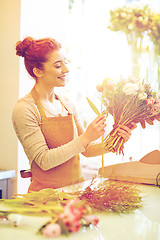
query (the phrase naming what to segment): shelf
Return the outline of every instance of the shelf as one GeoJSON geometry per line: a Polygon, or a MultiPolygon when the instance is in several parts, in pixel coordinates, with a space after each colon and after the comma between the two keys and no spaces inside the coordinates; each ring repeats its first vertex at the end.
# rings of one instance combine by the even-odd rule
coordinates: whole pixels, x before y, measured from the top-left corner
{"type": "Polygon", "coordinates": [[[1,198],[6,199],[12,198],[11,197],[11,178],[15,177],[15,170],[0,170],[0,184],[1,196],[2,194],[1,198]]]}

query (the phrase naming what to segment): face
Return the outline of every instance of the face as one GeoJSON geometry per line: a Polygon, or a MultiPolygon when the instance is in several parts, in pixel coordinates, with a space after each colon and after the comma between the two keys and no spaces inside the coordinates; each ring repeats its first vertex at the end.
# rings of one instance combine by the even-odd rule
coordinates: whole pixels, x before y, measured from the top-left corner
{"type": "Polygon", "coordinates": [[[66,65],[66,61],[63,55],[62,50],[54,50],[49,56],[48,60],[47,62],[43,64],[44,68],[42,71],[42,77],[37,80],[39,81],[43,81],[43,84],[49,87],[62,87],[66,85],[67,74],[69,71],[66,65]]]}

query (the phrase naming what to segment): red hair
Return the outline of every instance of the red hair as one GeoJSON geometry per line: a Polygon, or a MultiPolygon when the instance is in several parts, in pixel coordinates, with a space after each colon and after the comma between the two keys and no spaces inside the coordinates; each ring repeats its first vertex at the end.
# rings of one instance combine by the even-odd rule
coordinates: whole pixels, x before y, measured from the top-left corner
{"type": "Polygon", "coordinates": [[[35,74],[33,72],[33,68],[37,68],[43,70],[43,63],[45,63],[48,59],[50,53],[54,50],[60,49],[61,47],[60,43],[59,43],[55,40],[51,38],[47,38],[36,40],[30,37],[26,37],[23,41],[18,41],[16,45],[16,55],[24,57],[24,61],[26,69],[31,77],[36,78],[35,74]]]}

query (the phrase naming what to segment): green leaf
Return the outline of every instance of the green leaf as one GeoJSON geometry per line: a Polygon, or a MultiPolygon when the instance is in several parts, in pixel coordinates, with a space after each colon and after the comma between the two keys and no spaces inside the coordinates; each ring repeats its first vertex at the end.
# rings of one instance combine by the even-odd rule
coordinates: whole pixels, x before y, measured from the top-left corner
{"type": "Polygon", "coordinates": [[[66,235],[67,237],[69,234],[69,232],[64,222],[60,219],[58,219],[56,223],[60,225],[61,226],[62,234],[66,235]]]}
{"type": "Polygon", "coordinates": [[[86,97],[89,104],[94,112],[99,116],[100,114],[99,110],[97,108],[92,102],[92,101],[87,98],[89,97],[86,97]]]}

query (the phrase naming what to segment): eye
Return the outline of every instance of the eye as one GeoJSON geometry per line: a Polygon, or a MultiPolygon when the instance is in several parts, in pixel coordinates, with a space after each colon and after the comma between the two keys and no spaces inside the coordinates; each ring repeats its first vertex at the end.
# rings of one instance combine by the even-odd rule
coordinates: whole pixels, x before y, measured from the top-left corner
{"type": "Polygon", "coordinates": [[[60,68],[61,66],[61,64],[59,63],[55,65],[56,68],[60,68]]]}

